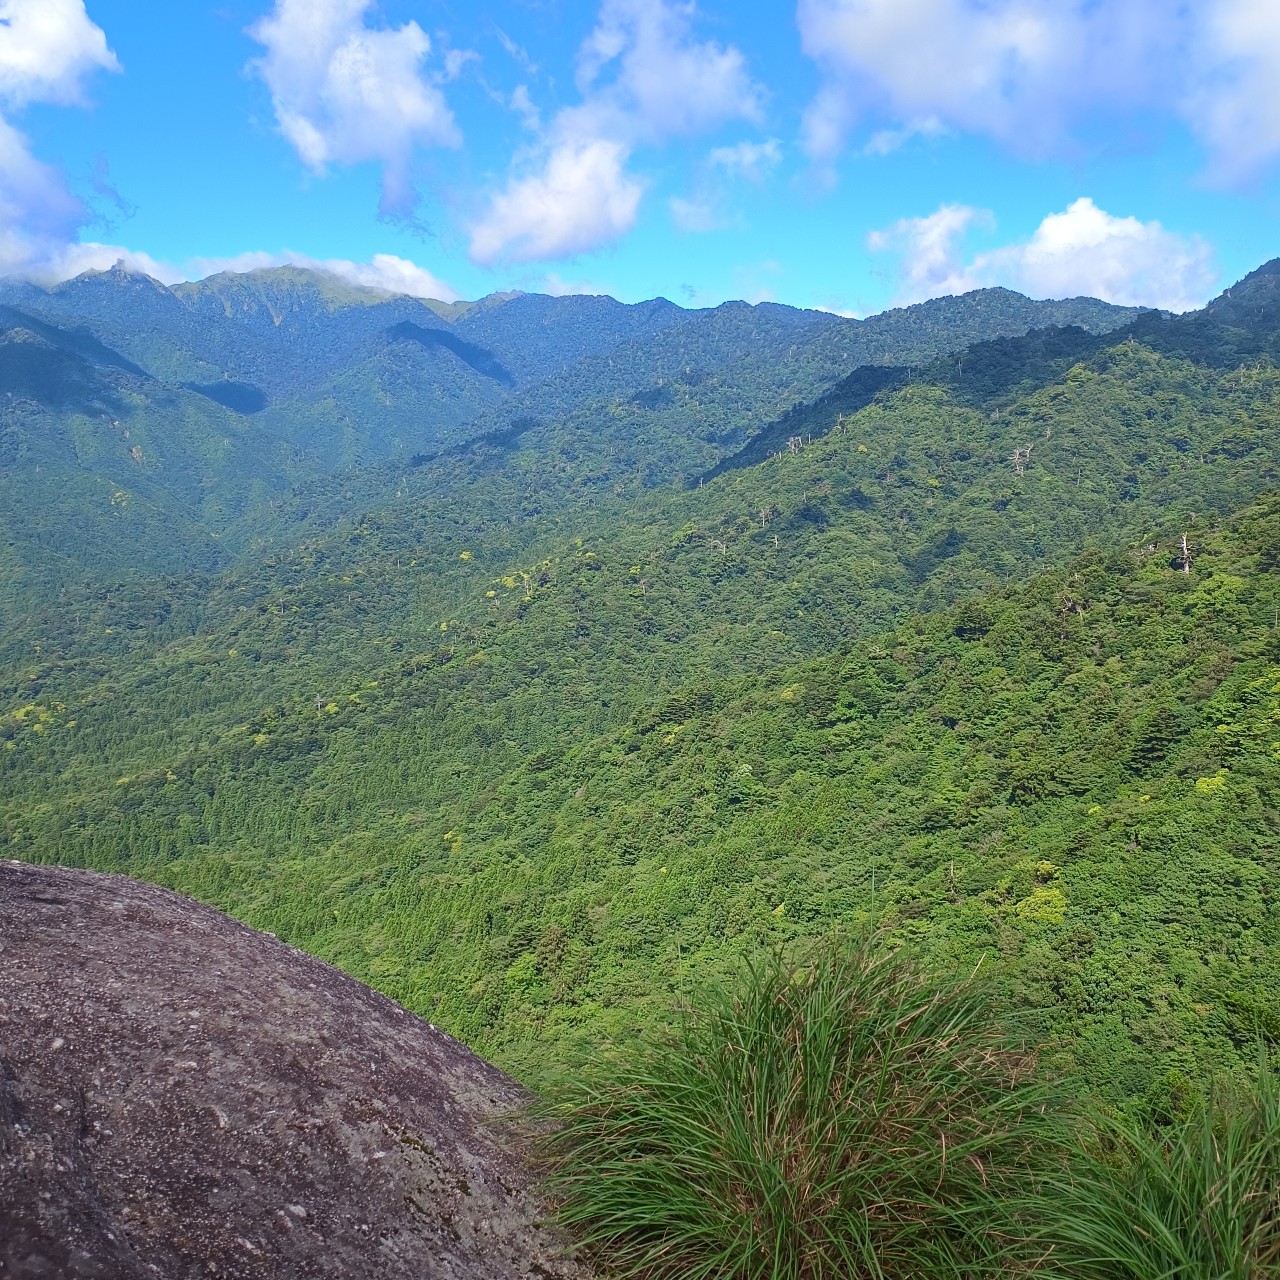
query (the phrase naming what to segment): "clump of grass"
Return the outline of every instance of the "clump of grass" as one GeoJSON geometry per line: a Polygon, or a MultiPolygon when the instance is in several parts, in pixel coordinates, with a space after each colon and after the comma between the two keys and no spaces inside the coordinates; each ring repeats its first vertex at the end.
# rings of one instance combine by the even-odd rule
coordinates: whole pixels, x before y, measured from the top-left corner
{"type": "Polygon", "coordinates": [[[1259,1068],[1256,1087],[1248,1092],[1223,1086],[1181,1120],[1151,1135],[1118,1121],[1097,1120],[1071,1180],[1045,1195],[1044,1234],[1052,1243],[1052,1273],[1077,1280],[1266,1280],[1280,1276],[1280,1083],[1265,1057],[1259,1068]]]}
{"type": "Polygon", "coordinates": [[[1023,1231],[1014,1206],[1024,1202],[1032,1172],[1053,1148],[1041,1141],[1042,1103],[1027,1056],[1013,1049],[992,1014],[990,992],[982,982],[941,980],[870,937],[826,948],[799,964],[776,956],[754,967],[739,990],[709,994],[663,1039],[599,1066],[543,1111],[556,1124],[544,1143],[561,1221],[617,1275],[655,1280],[864,1280],[929,1280],[1011,1273],[1023,1231]]]}

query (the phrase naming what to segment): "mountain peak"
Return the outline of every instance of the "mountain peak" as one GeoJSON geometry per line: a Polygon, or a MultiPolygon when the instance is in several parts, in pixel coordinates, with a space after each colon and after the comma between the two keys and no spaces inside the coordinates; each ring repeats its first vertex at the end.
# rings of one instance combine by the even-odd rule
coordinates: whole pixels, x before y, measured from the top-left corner
{"type": "Polygon", "coordinates": [[[328,311],[350,306],[370,306],[400,296],[389,290],[351,283],[335,273],[291,264],[276,267],[258,268],[246,272],[222,271],[199,280],[176,285],[173,291],[189,303],[212,296],[225,304],[233,300],[240,302],[275,303],[287,300],[295,304],[304,299],[321,303],[328,311]]]}
{"type": "Polygon", "coordinates": [[[1280,304],[1280,257],[1265,263],[1231,286],[1207,305],[1206,311],[1221,322],[1238,326],[1259,318],[1261,310],[1267,306],[1280,304]]]}
{"type": "Polygon", "coordinates": [[[139,286],[148,286],[157,291],[168,292],[168,287],[161,281],[145,272],[129,267],[124,258],[118,258],[110,268],[102,269],[89,269],[54,287],[59,289],[87,283],[103,283],[139,286]]]}

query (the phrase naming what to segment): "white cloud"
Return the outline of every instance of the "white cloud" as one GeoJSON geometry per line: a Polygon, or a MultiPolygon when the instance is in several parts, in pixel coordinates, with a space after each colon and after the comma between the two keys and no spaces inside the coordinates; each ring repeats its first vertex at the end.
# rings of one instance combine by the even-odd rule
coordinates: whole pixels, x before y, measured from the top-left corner
{"type": "Polygon", "coordinates": [[[89,271],[105,271],[120,263],[129,272],[145,274],[166,284],[176,283],[186,277],[181,269],[145,253],[122,246],[91,242],[67,243],[52,251],[43,259],[25,264],[11,272],[47,285],[60,282],[89,271]]]}
{"type": "Polygon", "coordinates": [[[690,19],[695,7],[675,0],[603,0],[597,25],[580,49],[577,82],[589,113],[623,115],[622,130],[638,139],[659,140],[698,133],[731,119],[759,119],[763,92],[751,81],[744,56],[736,47],[692,40],[690,19]],[[616,70],[612,83],[599,83],[606,69],[616,70]]]}
{"type": "Polygon", "coordinates": [[[592,138],[581,143],[567,142],[552,148],[540,172],[510,182],[505,190],[495,195],[484,218],[472,230],[471,257],[485,264],[503,258],[515,261],[531,261],[569,257],[624,235],[635,223],[643,185],[624,171],[628,150],[618,142],[592,138]]]}
{"type": "Polygon", "coordinates": [[[687,233],[705,233],[742,223],[742,219],[726,213],[723,208],[728,198],[728,180],[737,178],[759,185],[781,159],[781,145],[777,139],[771,138],[759,142],[745,141],[734,145],[712,148],[697,173],[693,193],[686,197],[671,197],[668,206],[674,223],[678,230],[687,233]]]}
{"type": "Polygon", "coordinates": [[[0,94],[12,107],[34,102],[70,104],[83,103],[83,83],[89,74],[100,69],[118,72],[121,68],[115,54],[108,47],[104,32],[89,19],[82,0],[0,0],[0,94]]]}
{"type": "Polygon", "coordinates": [[[708,161],[710,166],[757,183],[762,181],[769,171],[779,163],[781,158],[781,145],[778,139],[771,138],[758,142],[745,141],[735,145],[715,148],[710,151],[708,161]]]}
{"type": "MultiPolygon", "coordinates": [[[[49,285],[89,271],[103,271],[121,262],[127,271],[146,274],[166,284],[203,278],[223,272],[242,273],[291,265],[334,275],[350,283],[392,293],[443,301],[455,301],[460,295],[456,289],[412,261],[388,254],[375,254],[369,262],[362,263],[344,259],[319,259],[287,250],[279,252],[252,251],[225,258],[195,258],[179,265],[155,259],[147,254],[121,246],[88,242],[67,244],[53,250],[40,261],[21,264],[11,272],[49,285]]],[[[5,251],[0,239],[0,259],[5,251]]]]}
{"type": "Polygon", "coordinates": [[[1217,281],[1210,246],[1200,238],[1167,231],[1158,221],[1142,222],[1133,217],[1116,217],[1101,210],[1088,198],[1078,199],[1062,213],[1046,216],[1028,243],[999,250],[974,260],[978,276],[996,276],[1008,271],[1030,295],[1053,297],[1085,295],[1124,305],[1149,305],[1180,312],[1205,305],[1217,281]]]}
{"type": "Polygon", "coordinates": [[[959,242],[972,227],[993,225],[990,213],[965,206],[947,205],[928,217],[905,219],[868,237],[868,246],[875,251],[894,251],[900,256],[901,303],[1000,284],[1035,297],[1091,296],[1122,305],[1147,305],[1179,312],[1202,306],[1214,290],[1217,278],[1210,246],[1198,237],[1169,232],[1159,222],[1112,216],[1087,198],[1080,198],[1062,212],[1046,216],[1029,240],[978,254],[964,263],[959,242]]]}
{"type": "MultiPolygon", "coordinates": [[[[0,103],[9,114],[33,103],[72,104],[84,102],[84,82],[93,71],[121,69],[101,30],[89,20],[81,0],[0,0],[0,103]]],[[[0,117],[0,273],[36,273],[66,253],[88,217],[83,202],[69,191],[62,173],[33,156],[27,137],[8,119],[0,117]]]]}
{"type": "Polygon", "coordinates": [[[994,226],[994,219],[989,212],[962,205],[942,205],[933,215],[900,220],[888,228],[871,232],[867,237],[868,248],[875,252],[896,252],[899,257],[899,284],[898,301],[916,301],[931,297],[964,292],[979,286],[969,282],[965,269],[957,261],[957,241],[974,225],[994,226]]]}
{"type": "Polygon", "coordinates": [[[519,159],[504,189],[491,195],[488,208],[472,225],[471,256],[477,262],[548,260],[587,252],[624,235],[634,225],[645,183],[626,169],[637,147],[704,132],[732,119],[758,120],[763,92],[749,77],[744,56],[735,48],[693,38],[694,4],[676,0],[603,0],[596,25],[579,50],[577,80],[582,102],[558,112],[532,150],[519,159]]]}
{"type": "Polygon", "coordinates": [[[59,170],[40,161],[32,155],[26,137],[8,122],[0,118],[0,232],[11,246],[27,245],[29,254],[36,256],[64,243],[74,235],[84,219],[84,205],[69,192],[59,170]]]}
{"type": "MultiPolygon", "coordinates": [[[[329,165],[377,161],[383,165],[383,212],[406,215],[417,201],[410,179],[410,165],[415,146],[460,146],[461,134],[438,86],[423,75],[422,66],[432,48],[428,35],[413,21],[391,29],[374,29],[364,23],[372,0],[278,0],[273,11],[250,27],[249,34],[267,49],[252,65],[270,89],[279,127],[308,169],[322,175],[329,165]]],[[[459,69],[446,67],[445,77],[459,69]]]]}
{"type": "MultiPolygon", "coordinates": [[[[307,265],[301,255],[295,255],[288,252],[247,251],[233,256],[213,257],[199,256],[191,259],[181,268],[175,268],[177,280],[194,280],[225,272],[238,274],[279,267],[285,265],[307,265]]],[[[167,277],[157,277],[169,282],[167,277]]]]}
{"type": "Polygon", "coordinates": [[[456,80],[461,76],[462,72],[469,63],[481,61],[479,53],[473,50],[465,49],[449,49],[444,56],[443,81],[450,82],[456,80]]]}
{"type": "Polygon", "coordinates": [[[831,160],[852,124],[867,116],[893,121],[898,128],[880,135],[882,144],[893,136],[945,127],[988,134],[1025,149],[1036,150],[1057,140],[1073,116],[1103,103],[1111,109],[1144,97],[1165,77],[1171,45],[1179,36],[1177,17],[1162,0],[1059,0],[1054,5],[1018,0],[799,0],[797,15],[803,50],[822,67],[826,83],[805,117],[806,145],[817,160],[831,160]]]}
{"type": "Polygon", "coordinates": [[[1228,181],[1248,177],[1280,155],[1280,7],[1274,0],[1104,0],[798,0],[797,17],[803,51],[817,63],[824,79],[803,120],[805,149],[820,166],[829,166],[858,126],[872,129],[864,148],[874,154],[890,151],[913,136],[953,131],[983,134],[1025,154],[1060,148],[1082,121],[1149,109],[1181,118],[1206,145],[1213,174],[1228,181]]]}
{"type": "Polygon", "coordinates": [[[187,263],[178,279],[197,279],[221,272],[239,273],[290,265],[335,275],[352,284],[416,297],[445,301],[456,301],[460,296],[457,290],[411,260],[388,254],[375,254],[369,262],[361,263],[343,259],[319,259],[285,249],[278,253],[250,252],[227,258],[196,258],[187,263]]]}
{"type": "Polygon", "coordinates": [[[339,276],[352,283],[416,297],[449,302],[457,300],[460,296],[457,290],[412,261],[388,254],[375,254],[370,263],[357,263],[339,259],[331,259],[301,263],[339,276]]]}
{"type": "Polygon", "coordinates": [[[1251,176],[1280,153],[1280,7],[1274,0],[1219,0],[1204,11],[1199,46],[1204,63],[1203,72],[1186,97],[1184,107],[1193,128],[1209,146],[1216,176],[1229,180],[1251,176]]]}
{"type": "Polygon", "coordinates": [[[947,132],[937,117],[930,117],[899,128],[881,129],[872,134],[865,145],[864,152],[869,155],[887,155],[897,150],[914,137],[926,137],[935,136],[947,132]]]}

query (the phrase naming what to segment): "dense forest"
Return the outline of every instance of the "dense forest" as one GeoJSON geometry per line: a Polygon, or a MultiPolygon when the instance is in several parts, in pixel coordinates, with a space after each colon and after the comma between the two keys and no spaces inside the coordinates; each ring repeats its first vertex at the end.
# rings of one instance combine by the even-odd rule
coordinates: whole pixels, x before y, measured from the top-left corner
{"type": "Polygon", "coordinates": [[[302,273],[222,279],[173,291],[119,273],[5,296],[0,453],[5,548],[0,686],[0,844],[7,856],[124,871],[190,892],[349,970],[535,1085],[594,1046],[660,1024],[679,995],[764,949],[872,925],[950,968],[997,967],[1003,1006],[1034,1033],[1072,1090],[1149,1117],[1169,1116],[1213,1076],[1247,1071],[1259,1039],[1280,1035],[1277,765],[1280,761],[1280,404],[1274,263],[1195,315],[1135,314],[1093,303],[1036,304],[995,290],[858,322],[770,307],[687,313],[669,305],[503,297],[453,310],[315,284],[302,273]]]}

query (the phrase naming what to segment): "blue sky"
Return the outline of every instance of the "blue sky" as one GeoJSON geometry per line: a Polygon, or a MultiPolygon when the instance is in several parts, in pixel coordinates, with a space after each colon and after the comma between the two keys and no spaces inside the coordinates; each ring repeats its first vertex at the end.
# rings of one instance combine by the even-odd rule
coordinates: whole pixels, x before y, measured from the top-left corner
{"type": "Polygon", "coordinates": [[[1195,305],[1280,250],[1280,5],[1274,0],[715,0],[441,0],[183,0],[0,0],[0,269],[50,280],[124,259],[168,281],[290,260],[324,264],[354,280],[435,296],[474,297],[499,289],[608,292],[629,301],[661,295],[686,305],[767,299],[863,314],[940,293],[999,283],[1042,297],[1083,293],[1180,309],[1195,305]]]}

